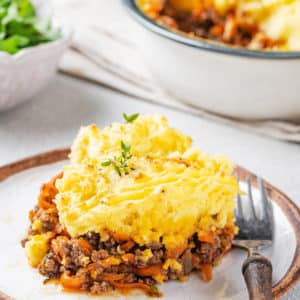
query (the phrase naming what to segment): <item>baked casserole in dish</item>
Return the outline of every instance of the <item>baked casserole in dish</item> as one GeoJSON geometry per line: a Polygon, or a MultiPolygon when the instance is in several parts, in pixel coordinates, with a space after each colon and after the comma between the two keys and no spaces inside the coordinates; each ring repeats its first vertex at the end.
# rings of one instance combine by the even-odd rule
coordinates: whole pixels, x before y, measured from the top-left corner
{"type": "Polygon", "coordinates": [[[203,38],[239,47],[246,47],[250,49],[259,50],[294,51],[300,50],[300,2],[297,0],[242,0],[237,1],[233,0],[155,0],[138,0],[137,2],[142,11],[148,16],[166,27],[188,34],[191,38],[203,38]]]}

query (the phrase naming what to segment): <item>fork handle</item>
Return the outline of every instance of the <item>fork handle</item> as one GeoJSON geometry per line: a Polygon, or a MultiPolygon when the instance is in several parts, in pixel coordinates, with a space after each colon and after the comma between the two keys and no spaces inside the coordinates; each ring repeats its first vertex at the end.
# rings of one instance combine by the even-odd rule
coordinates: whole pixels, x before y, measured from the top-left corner
{"type": "Polygon", "coordinates": [[[248,256],[243,265],[242,270],[243,274],[247,287],[249,295],[249,300],[272,300],[272,265],[270,261],[265,257],[256,253],[251,254],[253,255],[248,256]]]}

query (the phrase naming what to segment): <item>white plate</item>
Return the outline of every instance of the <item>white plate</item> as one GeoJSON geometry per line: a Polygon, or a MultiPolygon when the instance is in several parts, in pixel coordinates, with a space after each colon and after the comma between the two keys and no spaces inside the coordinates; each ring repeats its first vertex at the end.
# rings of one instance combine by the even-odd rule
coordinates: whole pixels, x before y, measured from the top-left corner
{"type": "MultiPolygon", "coordinates": [[[[29,224],[28,217],[29,210],[33,208],[36,203],[40,188],[42,183],[46,182],[61,170],[61,166],[68,161],[65,161],[32,168],[21,172],[8,178],[0,183],[0,201],[1,205],[0,216],[0,291],[16,299],[48,300],[53,299],[61,300],[74,299],[78,300],[89,299],[150,299],[137,291],[126,296],[119,294],[108,296],[95,297],[77,293],[65,293],[57,285],[51,284],[44,285],[42,276],[38,274],[37,270],[29,267],[20,243],[25,234],[29,224]]],[[[193,274],[187,282],[169,282],[159,287],[165,296],[159,299],[177,300],[194,300],[199,299],[204,300],[247,299],[247,294],[241,271],[241,266],[247,254],[243,250],[233,249],[213,271],[213,280],[209,283],[205,283],[193,274]]],[[[273,264],[273,280],[275,284],[282,279],[295,260],[295,252],[298,245],[292,224],[281,208],[273,202],[276,226],[275,231],[275,241],[273,246],[262,253],[270,258],[273,264]]],[[[254,191],[254,196],[257,205],[259,198],[258,191],[254,191]]],[[[0,182],[1,180],[1,167],[0,169],[0,182]]]]}

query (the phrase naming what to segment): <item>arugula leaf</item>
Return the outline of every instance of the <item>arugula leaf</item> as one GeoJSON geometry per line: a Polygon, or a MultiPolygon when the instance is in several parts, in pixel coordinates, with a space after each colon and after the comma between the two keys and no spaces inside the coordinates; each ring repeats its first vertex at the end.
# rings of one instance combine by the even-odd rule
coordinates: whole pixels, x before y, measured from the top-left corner
{"type": "Polygon", "coordinates": [[[11,1],[12,0],[0,0],[0,7],[2,7],[6,8],[10,5],[11,1]]]}
{"type": "Polygon", "coordinates": [[[5,15],[1,21],[2,25],[6,26],[10,21],[18,19],[18,8],[16,4],[17,3],[12,2],[7,8],[5,15]]]}
{"type": "Polygon", "coordinates": [[[131,123],[138,118],[139,114],[140,113],[131,114],[133,115],[128,115],[125,113],[123,113],[123,118],[129,123],[131,123]]]}
{"type": "Polygon", "coordinates": [[[11,54],[15,54],[23,48],[35,46],[44,43],[59,39],[61,35],[60,31],[53,29],[49,20],[40,20],[37,16],[36,10],[30,0],[0,0],[0,51],[5,51],[11,54]]]}
{"type": "Polygon", "coordinates": [[[32,18],[36,16],[36,11],[34,7],[30,1],[28,0],[24,0],[20,1],[20,0],[16,2],[18,2],[18,7],[19,15],[24,18],[32,18]]]}
{"type": "Polygon", "coordinates": [[[16,35],[4,40],[1,40],[0,43],[0,49],[1,51],[5,51],[11,54],[14,54],[18,52],[20,48],[22,48],[28,45],[30,41],[29,40],[28,38],[22,36],[16,35]]]}

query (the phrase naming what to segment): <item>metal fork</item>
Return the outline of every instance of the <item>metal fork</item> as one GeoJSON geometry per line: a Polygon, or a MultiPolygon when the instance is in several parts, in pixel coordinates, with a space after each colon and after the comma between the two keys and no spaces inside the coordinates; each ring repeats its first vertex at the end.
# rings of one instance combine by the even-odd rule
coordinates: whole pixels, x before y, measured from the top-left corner
{"type": "Polygon", "coordinates": [[[253,200],[251,181],[249,177],[247,180],[249,207],[250,206],[249,212],[247,217],[245,212],[240,195],[237,196],[237,205],[235,214],[237,226],[239,227],[239,233],[234,237],[233,245],[248,250],[248,257],[243,264],[242,270],[248,291],[250,300],[272,300],[272,264],[267,258],[255,252],[272,245],[274,228],[273,215],[272,207],[267,197],[262,178],[258,178],[258,184],[260,192],[260,196],[262,203],[262,215],[259,219],[253,200]]]}

